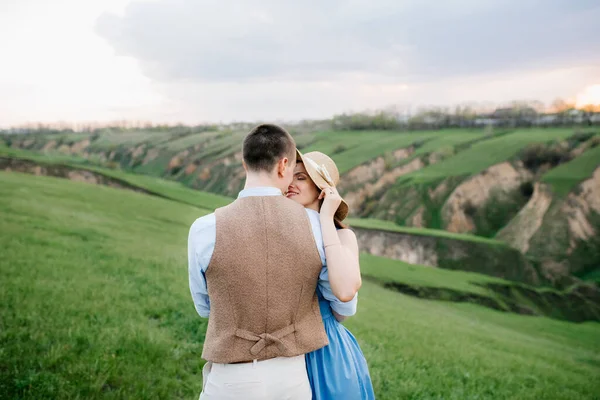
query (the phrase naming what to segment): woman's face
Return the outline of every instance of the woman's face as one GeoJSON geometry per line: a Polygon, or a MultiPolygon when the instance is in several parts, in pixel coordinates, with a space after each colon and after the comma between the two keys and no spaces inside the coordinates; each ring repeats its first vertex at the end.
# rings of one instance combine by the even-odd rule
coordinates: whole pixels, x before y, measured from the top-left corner
{"type": "Polygon", "coordinates": [[[318,199],[320,191],[311,179],[306,170],[302,162],[297,162],[296,166],[294,170],[294,175],[292,183],[289,186],[286,195],[286,197],[291,199],[302,205],[306,208],[310,208],[319,211],[319,201],[318,199]]]}

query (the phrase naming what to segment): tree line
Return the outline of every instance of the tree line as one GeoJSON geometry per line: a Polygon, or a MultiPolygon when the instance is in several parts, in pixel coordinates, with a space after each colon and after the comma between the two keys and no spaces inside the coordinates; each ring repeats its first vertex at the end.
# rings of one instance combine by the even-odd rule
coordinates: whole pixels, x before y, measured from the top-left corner
{"type": "Polygon", "coordinates": [[[413,112],[409,107],[403,109],[395,107],[382,110],[338,114],[332,118],[332,128],[338,130],[415,130],[496,126],[500,127],[565,126],[583,125],[594,126],[600,125],[600,105],[589,105],[577,108],[574,104],[559,99],[546,109],[541,102],[514,102],[504,107],[492,108],[484,106],[461,105],[453,108],[445,107],[422,107],[413,112]]]}

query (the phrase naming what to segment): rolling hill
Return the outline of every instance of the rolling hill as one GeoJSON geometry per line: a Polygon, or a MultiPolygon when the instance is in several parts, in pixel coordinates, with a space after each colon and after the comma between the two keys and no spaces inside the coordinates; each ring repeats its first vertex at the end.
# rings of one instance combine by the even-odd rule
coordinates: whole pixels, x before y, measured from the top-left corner
{"type": "MultiPolygon", "coordinates": [[[[330,131],[300,125],[289,127],[302,151],[319,150],[331,155],[342,172],[341,192],[350,204],[353,217],[390,221],[398,226],[440,230],[502,241],[522,254],[539,283],[565,288],[577,279],[595,280],[600,272],[600,244],[597,233],[600,228],[600,157],[600,137],[594,128],[499,129],[495,131],[480,129],[458,129],[404,132],[386,131],[330,131]]],[[[53,157],[60,155],[79,158],[84,164],[123,170],[177,181],[188,187],[233,197],[243,185],[243,171],[241,167],[241,141],[250,126],[207,129],[180,127],[158,131],[131,130],[122,132],[107,129],[90,134],[72,133],[13,135],[3,137],[4,143],[12,149],[24,149],[53,157]]]]}
{"type": "MultiPolygon", "coordinates": [[[[195,313],[187,285],[186,240],[189,225],[211,207],[199,195],[197,207],[178,200],[180,193],[169,194],[170,186],[162,186],[162,196],[50,177],[0,171],[0,244],[3,250],[0,262],[3,284],[0,294],[0,393],[3,398],[37,399],[50,398],[105,398],[136,399],[196,397],[200,391],[202,362],[200,353],[207,323],[195,313]]],[[[597,380],[600,362],[598,324],[594,322],[574,323],[543,317],[533,317],[482,307],[485,298],[510,308],[507,296],[492,285],[514,285],[506,281],[477,274],[428,268],[363,254],[361,261],[366,279],[361,290],[358,314],[345,323],[358,339],[368,361],[377,397],[383,399],[412,398],[483,398],[556,399],[593,398],[599,391],[597,380]],[[421,291],[423,297],[452,301],[421,300],[398,292],[402,285],[421,291]],[[446,298],[461,293],[482,302],[446,298]]],[[[544,316],[542,305],[528,297],[519,302],[544,316]]],[[[529,289],[542,295],[548,289],[529,289]]]]}

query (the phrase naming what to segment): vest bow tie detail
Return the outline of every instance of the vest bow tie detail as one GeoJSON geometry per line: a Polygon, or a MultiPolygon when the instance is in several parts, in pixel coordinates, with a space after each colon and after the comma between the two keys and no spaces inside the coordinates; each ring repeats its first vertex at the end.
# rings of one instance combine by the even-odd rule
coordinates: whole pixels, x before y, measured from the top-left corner
{"type": "Polygon", "coordinates": [[[271,333],[266,333],[256,334],[247,330],[241,329],[237,329],[235,334],[236,336],[247,340],[256,342],[250,350],[252,355],[256,355],[262,351],[266,347],[270,345],[276,345],[281,353],[285,353],[286,349],[286,345],[282,342],[282,338],[294,332],[295,328],[294,323],[286,327],[271,333]]]}

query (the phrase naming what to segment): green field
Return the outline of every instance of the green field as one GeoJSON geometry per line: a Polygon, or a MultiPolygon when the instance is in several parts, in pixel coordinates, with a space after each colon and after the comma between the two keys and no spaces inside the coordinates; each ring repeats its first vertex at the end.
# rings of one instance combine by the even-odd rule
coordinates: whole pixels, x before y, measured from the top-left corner
{"type": "Polygon", "coordinates": [[[434,152],[453,151],[454,147],[468,143],[475,140],[485,139],[485,134],[483,130],[465,131],[457,130],[459,131],[443,131],[445,134],[439,134],[434,138],[426,142],[416,150],[415,155],[423,155],[434,152]]]}
{"type": "Polygon", "coordinates": [[[548,287],[537,287],[471,272],[445,269],[408,263],[367,254],[361,254],[361,271],[364,278],[396,291],[425,299],[477,304],[491,309],[528,315],[546,316],[558,319],[576,322],[589,321],[600,321],[600,305],[593,298],[583,297],[576,284],[562,291],[548,287]]]}
{"type": "Polygon", "coordinates": [[[4,156],[18,158],[24,158],[36,161],[51,163],[66,163],[74,165],[87,164],[89,161],[82,157],[74,155],[68,155],[56,152],[37,152],[15,148],[7,147],[0,141],[0,156],[4,156]]]}
{"type": "Polygon", "coordinates": [[[420,287],[451,289],[467,293],[471,293],[483,295],[489,295],[489,291],[484,288],[481,284],[492,283],[511,284],[511,282],[485,275],[463,271],[454,271],[419,265],[409,264],[401,261],[388,259],[367,254],[361,254],[361,271],[364,276],[372,277],[385,282],[397,282],[420,287]]]}
{"type": "Polygon", "coordinates": [[[98,139],[91,143],[90,149],[95,150],[115,149],[118,146],[129,146],[133,147],[143,143],[147,143],[156,145],[169,140],[173,137],[173,132],[155,132],[134,131],[130,132],[115,132],[102,134],[98,139]]]}
{"type": "MultiPolygon", "coordinates": [[[[188,289],[186,254],[187,233],[191,222],[205,212],[191,206],[143,194],[46,177],[0,172],[0,245],[3,249],[0,265],[3,281],[0,291],[0,397],[10,399],[127,399],[197,398],[201,385],[201,349],[206,323],[195,312],[188,289]]],[[[388,290],[366,280],[361,289],[358,314],[345,323],[358,339],[368,361],[377,396],[384,399],[594,399],[600,391],[600,323],[577,324],[492,311],[476,305],[420,300],[388,290]]],[[[362,259],[365,271],[379,268],[377,260],[362,259]]],[[[438,279],[450,282],[449,275],[438,279]]]]}
{"type": "Polygon", "coordinates": [[[315,150],[320,151],[331,156],[337,164],[340,173],[344,173],[357,166],[393,151],[415,145],[419,146],[415,152],[415,156],[421,155],[448,147],[458,145],[479,138],[483,135],[483,130],[442,130],[438,131],[402,132],[377,131],[343,132],[334,131],[317,133],[312,143],[303,151],[307,152],[315,150]]]}
{"type": "Polygon", "coordinates": [[[205,147],[195,154],[193,158],[197,160],[214,160],[221,157],[225,157],[241,151],[243,140],[247,132],[225,132],[217,139],[212,141],[205,147]]]}
{"type": "Polygon", "coordinates": [[[530,144],[564,140],[573,134],[572,129],[532,129],[530,130],[519,130],[515,132],[479,142],[454,156],[415,172],[408,174],[401,178],[402,182],[421,183],[435,182],[453,176],[469,176],[480,172],[493,165],[509,160],[525,147],[530,144]]]}
{"type": "Polygon", "coordinates": [[[582,155],[567,163],[560,165],[546,173],[542,178],[542,181],[550,184],[555,192],[562,196],[566,195],[580,182],[591,177],[595,169],[600,166],[600,146],[586,150],[582,155]]]}
{"type": "Polygon", "coordinates": [[[426,140],[440,133],[421,132],[417,133],[387,132],[374,131],[370,132],[324,132],[317,134],[317,139],[305,152],[317,150],[331,156],[336,163],[340,172],[342,174],[357,166],[397,149],[408,147],[416,142],[426,140]]]}
{"type": "Polygon", "coordinates": [[[208,141],[218,137],[222,133],[217,131],[215,132],[203,132],[191,134],[162,144],[161,147],[165,148],[170,151],[177,152],[181,151],[199,144],[203,144],[208,141]]]}
{"type": "Polygon", "coordinates": [[[42,139],[45,141],[51,141],[53,140],[58,142],[71,144],[74,143],[85,140],[90,138],[91,134],[84,132],[72,132],[68,133],[57,133],[42,135],[37,136],[38,139],[42,139]]]}
{"type": "Polygon", "coordinates": [[[232,199],[228,197],[212,193],[194,190],[178,182],[165,180],[151,176],[127,173],[121,170],[105,168],[87,164],[87,160],[80,158],[70,156],[51,154],[41,154],[15,149],[0,147],[0,156],[8,156],[13,158],[31,160],[42,164],[61,164],[69,167],[82,169],[92,171],[110,177],[118,179],[136,187],[144,189],[156,195],[201,208],[213,210],[216,208],[221,207],[230,203],[232,199]]]}
{"type": "Polygon", "coordinates": [[[368,218],[348,218],[346,222],[353,227],[368,229],[372,229],[416,235],[438,237],[489,244],[495,246],[505,246],[505,243],[500,241],[483,237],[467,234],[454,233],[439,229],[432,229],[400,226],[390,221],[368,218]]]}

